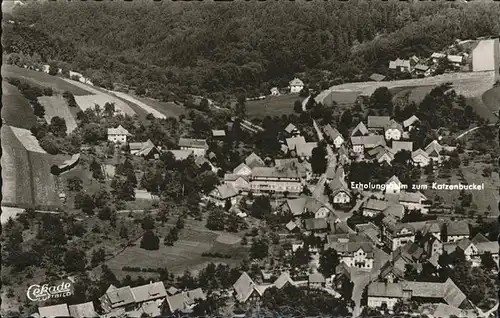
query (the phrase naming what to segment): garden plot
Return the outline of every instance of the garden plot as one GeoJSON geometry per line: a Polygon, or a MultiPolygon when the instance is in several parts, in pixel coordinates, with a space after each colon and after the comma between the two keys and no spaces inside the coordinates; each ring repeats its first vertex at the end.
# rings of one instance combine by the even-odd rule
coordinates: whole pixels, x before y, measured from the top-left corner
{"type": "Polygon", "coordinates": [[[44,96],[42,97],[38,97],[38,100],[45,109],[45,119],[49,124],[53,117],[57,116],[64,119],[66,123],[67,129],[68,134],[77,128],[77,124],[69,108],[65,99],[61,96],[44,96]]]}
{"type": "Polygon", "coordinates": [[[46,154],[46,151],[40,147],[38,140],[32,134],[30,130],[14,127],[10,127],[10,128],[16,137],[21,143],[25,149],[26,150],[31,152],[35,152],[39,153],[46,154]]]}

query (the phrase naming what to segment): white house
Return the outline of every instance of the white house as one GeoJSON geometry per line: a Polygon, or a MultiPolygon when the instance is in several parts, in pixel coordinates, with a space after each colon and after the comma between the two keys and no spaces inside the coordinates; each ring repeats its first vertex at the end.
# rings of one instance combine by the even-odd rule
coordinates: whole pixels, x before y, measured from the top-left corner
{"type": "Polygon", "coordinates": [[[290,92],[293,93],[299,93],[304,87],[304,83],[298,78],[294,78],[293,80],[289,82],[290,92]]]}
{"type": "Polygon", "coordinates": [[[328,185],[328,189],[329,188],[331,192],[330,197],[331,197],[334,204],[345,204],[350,203],[352,199],[352,195],[346,183],[341,175],[337,175],[328,185]]]}
{"type": "Polygon", "coordinates": [[[329,124],[327,124],[324,128],[324,132],[330,142],[332,142],[336,148],[340,148],[343,143],[344,143],[344,139],[340,132],[335,128],[334,128],[329,124]]]}
{"type": "Polygon", "coordinates": [[[385,184],[385,192],[387,193],[394,194],[398,194],[400,193],[402,188],[404,188],[403,184],[400,181],[397,176],[393,175],[385,184]]]}
{"type": "Polygon", "coordinates": [[[353,147],[353,151],[358,154],[362,154],[365,150],[376,148],[378,146],[386,146],[386,143],[384,137],[379,135],[372,135],[370,136],[356,136],[351,137],[351,143],[353,147]]]}
{"type": "Polygon", "coordinates": [[[367,295],[368,297],[368,307],[375,308],[380,307],[384,304],[387,304],[387,309],[392,310],[394,306],[399,300],[403,299],[403,289],[401,283],[372,282],[368,287],[367,295]]]}
{"type": "Polygon", "coordinates": [[[428,165],[430,161],[429,155],[424,151],[421,149],[417,149],[416,151],[412,152],[412,160],[415,166],[416,165],[417,165],[421,167],[424,167],[428,165]]]}
{"type": "Polygon", "coordinates": [[[271,96],[280,96],[280,92],[278,88],[277,87],[273,87],[272,89],[271,87],[270,93],[271,91],[271,96]]]}
{"type": "Polygon", "coordinates": [[[337,242],[332,242],[327,245],[329,249],[330,248],[336,250],[340,258],[341,262],[345,263],[349,267],[354,267],[366,270],[370,270],[373,268],[374,258],[374,250],[373,246],[369,243],[365,242],[352,242],[335,241],[337,242]]]}
{"type": "Polygon", "coordinates": [[[235,205],[237,202],[237,198],[239,194],[238,190],[231,184],[226,183],[218,186],[209,193],[209,201],[212,201],[216,205],[224,207],[226,203],[226,201],[230,201],[231,205],[235,205]]]}
{"type": "Polygon", "coordinates": [[[196,139],[184,138],[180,138],[179,141],[179,146],[181,150],[185,150],[189,151],[195,156],[199,156],[204,157],[209,147],[205,139],[196,139]]]}
{"type": "Polygon", "coordinates": [[[227,184],[232,185],[236,190],[241,191],[249,191],[250,187],[249,176],[245,176],[233,174],[225,174],[224,177],[224,183],[227,184]]]}
{"type": "Polygon", "coordinates": [[[391,120],[389,124],[385,127],[385,138],[388,140],[397,140],[401,139],[403,131],[402,126],[394,120],[391,120]]]}
{"type": "Polygon", "coordinates": [[[107,133],[108,137],[108,141],[110,141],[116,143],[126,143],[127,141],[127,137],[132,135],[127,131],[127,130],[120,125],[116,128],[108,128],[107,133]]]}
{"type": "Polygon", "coordinates": [[[447,241],[450,242],[456,242],[469,237],[470,233],[469,224],[465,221],[450,221],[445,225],[447,229],[447,241]]]}
{"type": "Polygon", "coordinates": [[[441,154],[440,154],[443,148],[444,147],[440,145],[437,140],[433,140],[430,144],[425,147],[425,152],[428,154],[429,158],[430,159],[436,162],[441,162],[442,158],[441,154]]]}
{"type": "Polygon", "coordinates": [[[245,163],[242,163],[236,167],[233,171],[234,176],[235,175],[242,176],[249,176],[253,173],[252,172],[251,168],[246,165],[245,163]]]}

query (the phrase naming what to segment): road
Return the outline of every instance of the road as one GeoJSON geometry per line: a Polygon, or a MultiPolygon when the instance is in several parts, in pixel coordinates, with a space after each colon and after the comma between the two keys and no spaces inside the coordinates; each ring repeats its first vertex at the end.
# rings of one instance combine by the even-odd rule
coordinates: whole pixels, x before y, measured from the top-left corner
{"type": "MultiPolygon", "coordinates": [[[[481,127],[475,127],[473,128],[472,128],[462,133],[455,138],[458,139],[459,139],[468,134],[480,128],[481,127]]],[[[489,124],[489,126],[494,126],[497,124],[489,124]]]]}

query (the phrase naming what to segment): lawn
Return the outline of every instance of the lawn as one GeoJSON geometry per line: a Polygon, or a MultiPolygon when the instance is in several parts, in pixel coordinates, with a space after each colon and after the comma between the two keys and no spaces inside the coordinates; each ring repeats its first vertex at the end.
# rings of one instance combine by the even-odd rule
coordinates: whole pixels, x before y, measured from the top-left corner
{"type": "Polygon", "coordinates": [[[65,120],[67,128],[67,134],[71,133],[73,130],[77,128],[77,124],[74,116],[70,110],[68,105],[66,101],[62,96],[58,95],[59,96],[48,96],[38,97],[38,101],[44,106],[45,110],[45,120],[49,123],[52,118],[57,116],[62,118],[65,120]]]}
{"type": "Polygon", "coordinates": [[[33,136],[30,130],[14,127],[10,127],[13,133],[27,151],[34,152],[43,153],[41,154],[46,154],[46,151],[42,148],[40,146],[38,141],[35,136],[33,136]]]}
{"type": "Polygon", "coordinates": [[[2,106],[1,116],[7,126],[8,125],[28,129],[32,128],[36,123],[36,117],[33,113],[33,110],[29,102],[16,87],[2,80],[2,106]]]}
{"type": "Polygon", "coordinates": [[[60,93],[67,91],[71,91],[75,96],[82,95],[86,95],[91,94],[89,90],[72,84],[59,77],[49,75],[45,73],[26,69],[17,67],[12,65],[2,65],[2,77],[11,77],[22,78],[30,82],[31,84],[43,87],[50,87],[54,90],[60,93]]]}
{"type": "Polygon", "coordinates": [[[302,101],[304,98],[298,96],[298,94],[285,94],[287,95],[275,96],[266,96],[266,98],[262,100],[248,101],[246,102],[247,112],[250,117],[255,117],[262,118],[266,116],[280,116],[284,114],[290,114],[294,113],[294,104],[296,100],[302,101]]]}
{"type": "Polygon", "coordinates": [[[427,86],[404,87],[396,87],[389,89],[393,95],[393,101],[400,99],[406,99],[409,103],[414,102],[418,105],[423,99],[435,86],[431,85],[427,86]]]}
{"type": "Polygon", "coordinates": [[[490,216],[496,216],[499,214],[498,207],[498,202],[500,198],[498,188],[500,184],[499,175],[494,171],[490,177],[483,177],[482,174],[483,168],[487,166],[492,166],[481,163],[471,163],[470,166],[462,168],[465,180],[470,184],[474,183],[479,185],[484,183],[486,189],[471,191],[473,197],[473,201],[477,206],[478,215],[487,212],[487,208],[489,205],[492,211],[489,212],[490,216]]]}
{"type": "Polygon", "coordinates": [[[498,111],[500,108],[500,86],[499,86],[492,88],[485,92],[482,96],[482,101],[485,106],[492,112],[498,111]]]}
{"type": "Polygon", "coordinates": [[[209,262],[220,263],[225,263],[231,265],[239,264],[241,260],[246,254],[246,249],[241,247],[238,236],[227,233],[223,234],[207,230],[199,222],[195,221],[187,220],[185,228],[180,231],[179,240],[174,243],[174,246],[164,246],[163,239],[173,225],[167,225],[156,230],[160,238],[160,249],[155,251],[148,251],[140,248],[140,239],[132,246],[127,247],[124,251],[108,261],[107,264],[119,278],[133,273],[122,271],[123,266],[150,268],[166,267],[171,272],[175,274],[181,274],[186,270],[197,271],[206,266],[209,262]],[[221,259],[201,256],[205,252],[229,254],[233,256],[231,259],[221,259]],[[222,235],[222,242],[217,238],[222,235]]]}
{"type": "Polygon", "coordinates": [[[181,115],[186,115],[188,112],[183,105],[179,105],[173,102],[165,102],[159,101],[151,98],[139,97],[134,95],[130,95],[135,99],[147,105],[168,117],[177,117],[181,115]]]}

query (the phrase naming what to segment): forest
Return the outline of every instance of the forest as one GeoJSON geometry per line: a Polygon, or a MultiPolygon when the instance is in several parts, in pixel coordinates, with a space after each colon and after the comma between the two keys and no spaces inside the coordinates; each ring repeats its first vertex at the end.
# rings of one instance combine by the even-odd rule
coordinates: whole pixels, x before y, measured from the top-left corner
{"type": "Polygon", "coordinates": [[[69,64],[71,68],[91,78],[96,84],[107,87],[117,82],[144,89],[152,96],[166,100],[184,99],[187,94],[203,95],[219,101],[243,92],[249,97],[268,93],[272,86],[285,87],[296,74],[313,87],[324,88],[337,82],[366,80],[373,72],[384,73],[389,60],[413,55],[428,56],[434,51],[443,49],[456,40],[500,34],[500,4],[491,2],[469,3],[411,1],[376,1],[358,0],[346,2],[242,2],[235,3],[147,1],[121,2],[34,2],[15,9],[13,13],[15,23],[4,23],[3,44],[6,52],[40,56],[43,62],[55,61],[69,64]]]}

